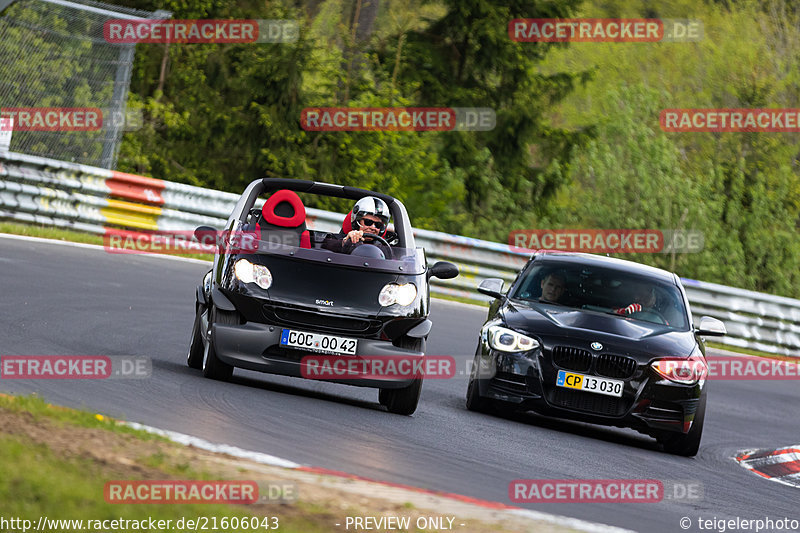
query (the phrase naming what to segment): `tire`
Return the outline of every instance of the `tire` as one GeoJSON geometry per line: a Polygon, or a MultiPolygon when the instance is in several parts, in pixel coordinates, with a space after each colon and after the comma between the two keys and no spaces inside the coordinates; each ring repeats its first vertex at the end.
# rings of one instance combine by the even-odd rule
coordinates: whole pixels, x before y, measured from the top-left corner
{"type": "Polygon", "coordinates": [[[379,389],[378,400],[380,404],[380,405],[387,406],[388,402],[388,390],[386,389],[379,389]]]}
{"type": "Polygon", "coordinates": [[[704,393],[700,400],[690,431],[686,435],[685,433],[664,435],[657,440],[662,446],[665,452],[676,455],[688,457],[693,457],[698,453],[703,430],[706,402],[706,396],[704,393]]]}
{"type": "MultiPolygon", "coordinates": [[[[379,402],[386,407],[390,413],[402,415],[411,415],[416,411],[421,393],[423,378],[413,380],[410,386],[399,389],[381,389],[379,392],[379,402]]],[[[425,352],[425,339],[415,339],[405,338],[399,343],[399,347],[425,352]]]]}
{"type": "Polygon", "coordinates": [[[489,400],[480,396],[479,389],[479,380],[476,375],[478,369],[479,359],[477,351],[472,367],[466,395],[466,405],[467,409],[474,412],[489,413],[492,411],[492,405],[489,400]]]}
{"type": "Polygon", "coordinates": [[[191,368],[200,370],[202,368],[204,353],[204,347],[202,333],[200,330],[202,311],[201,313],[202,307],[198,307],[197,309],[192,331],[190,344],[187,359],[187,365],[191,368]]]}
{"type": "MultiPolygon", "coordinates": [[[[229,380],[232,376],[234,367],[220,360],[216,355],[213,339],[210,336],[206,344],[202,364],[203,375],[207,378],[224,381],[229,380]]],[[[238,312],[223,311],[213,307],[211,322],[209,324],[239,324],[238,312]]]]}

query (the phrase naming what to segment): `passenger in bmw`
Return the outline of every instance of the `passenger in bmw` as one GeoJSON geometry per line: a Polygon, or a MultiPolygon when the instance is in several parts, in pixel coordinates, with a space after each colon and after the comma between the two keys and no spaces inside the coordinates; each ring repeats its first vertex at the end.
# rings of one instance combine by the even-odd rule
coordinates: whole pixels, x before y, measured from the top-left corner
{"type": "Polygon", "coordinates": [[[321,248],[341,253],[351,253],[358,247],[364,244],[372,244],[378,247],[387,259],[393,256],[386,243],[391,244],[396,237],[393,232],[387,231],[390,215],[389,208],[385,202],[379,198],[370,196],[359,199],[354,205],[350,215],[349,228],[347,222],[343,225],[343,229],[339,233],[326,235],[321,248]],[[371,237],[376,236],[380,238],[371,237]]]}
{"type": "Polygon", "coordinates": [[[615,313],[623,315],[631,314],[636,312],[640,312],[655,308],[657,301],[654,287],[645,285],[641,283],[631,282],[631,297],[632,303],[625,307],[619,308],[614,310],[615,313]]]}
{"type": "Polygon", "coordinates": [[[645,312],[643,313],[654,312],[661,316],[666,325],[681,323],[680,313],[675,303],[666,294],[662,294],[655,286],[638,282],[632,282],[629,301],[634,302],[625,307],[614,309],[614,313],[622,315],[628,315],[634,313],[645,312]]]}

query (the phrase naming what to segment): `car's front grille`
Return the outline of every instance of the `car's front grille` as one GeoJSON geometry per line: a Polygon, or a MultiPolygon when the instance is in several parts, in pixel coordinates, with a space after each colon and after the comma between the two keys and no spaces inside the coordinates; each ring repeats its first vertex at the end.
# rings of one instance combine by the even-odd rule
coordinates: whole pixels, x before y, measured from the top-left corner
{"type": "Polygon", "coordinates": [[[303,327],[329,331],[348,331],[364,333],[373,333],[379,331],[381,326],[381,321],[338,316],[331,314],[320,313],[284,307],[263,306],[263,312],[267,320],[281,323],[285,325],[303,327]]]}
{"type": "Polygon", "coordinates": [[[567,408],[605,416],[620,416],[624,414],[628,408],[628,402],[622,398],[613,397],[589,392],[580,391],[558,387],[554,387],[548,395],[548,400],[550,404],[554,406],[567,408]]]}
{"type": "Polygon", "coordinates": [[[611,378],[626,379],[632,376],[636,370],[637,366],[636,360],[629,357],[605,353],[598,355],[595,364],[595,370],[598,375],[605,376],[611,378]]]}
{"type": "Polygon", "coordinates": [[[555,346],[552,351],[553,359],[554,364],[564,369],[576,371],[588,371],[591,367],[593,359],[592,355],[589,351],[571,347],[561,346],[555,346]]]}

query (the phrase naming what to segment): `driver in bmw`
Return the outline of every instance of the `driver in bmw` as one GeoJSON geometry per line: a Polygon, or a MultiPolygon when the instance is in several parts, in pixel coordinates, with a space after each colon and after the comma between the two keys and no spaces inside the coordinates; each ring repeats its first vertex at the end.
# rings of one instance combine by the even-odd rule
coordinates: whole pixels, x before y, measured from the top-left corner
{"type": "MultiPolygon", "coordinates": [[[[350,253],[356,248],[363,244],[373,244],[383,251],[385,257],[391,257],[391,252],[382,241],[369,237],[373,235],[382,236],[387,227],[390,217],[389,209],[386,203],[379,198],[368,196],[357,201],[353,207],[350,218],[352,230],[346,234],[342,231],[335,234],[328,234],[321,247],[335,252],[350,253]]],[[[391,242],[394,238],[393,232],[387,232],[385,240],[391,242]]]]}

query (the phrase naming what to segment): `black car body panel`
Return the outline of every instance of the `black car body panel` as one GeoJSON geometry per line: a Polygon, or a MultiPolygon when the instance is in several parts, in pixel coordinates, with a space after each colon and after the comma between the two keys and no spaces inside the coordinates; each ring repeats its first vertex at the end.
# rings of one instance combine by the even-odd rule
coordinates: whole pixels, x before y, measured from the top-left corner
{"type": "MultiPolygon", "coordinates": [[[[214,357],[224,365],[275,374],[303,377],[303,357],[320,353],[281,345],[283,330],[329,335],[358,340],[355,355],[340,354],[349,358],[403,356],[413,360],[424,357],[424,340],[430,330],[428,285],[430,274],[424,251],[416,248],[407,213],[401,202],[387,195],[355,188],[300,180],[265,179],[255,181],[246,188],[226,224],[226,231],[256,235],[256,247],[243,250],[222,244],[215,256],[213,267],[197,291],[198,325],[206,359],[211,345],[214,357]],[[357,200],[365,196],[379,197],[388,204],[396,233],[396,244],[390,251],[391,257],[368,257],[333,252],[320,247],[326,232],[307,230],[310,235],[307,246],[290,242],[293,230],[284,231],[277,240],[270,238],[277,235],[252,223],[259,210],[254,208],[259,197],[268,196],[278,191],[289,191],[357,200]],[[416,285],[416,297],[405,306],[399,303],[383,306],[378,299],[380,291],[390,283],[416,285]],[[265,288],[251,281],[243,281],[235,271],[240,260],[268,269],[271,283],[265,288]],[[219,321],[214,319],[214,313],[227,312],[235,318],[219,321]]],[[[392,390],[409,388],[415,379],[335,379],[337,383],[392,390]]],[[[193,347],[190,351],[189,365],[198,368],[196,360],[192,360],[193,347]]],[[[304,211],[303,222],[301,230],[306,230],[304,211]]]]}
{"type": "Polygon", "coordinates": [[[492,303],[487,321],[482,329],[475,359],[474,384],[478,397],[493,401],[495,409],[530,410],[551,416],[620,427],[630,427],[658,438],[673,434],[688,434],[707,385],[705,379],[693,384],[673,382],[656,372],[650,364],[660,359],[685,359],[705,356],[704,344],[693,328],[691,314],[680,279],[673,274],[634,263],[586,254],[540,253],[534,255],[506,293],[492,303]],[[671,315],[673,326],[660,314],[642,314],[651,321],[613,314],[595,305],[581,305],[586,294],[599,301],[611,294],[622,294],[627,275],[636,276],[635,280],[653,280],[671,315]],[[526,283],[533,285],[526,277],[535,272],[552,272],[556,269],[566,277],[565,285],[576,285],[569,297],[571,305],[547,302],[519,290],[526,283]],[[556,385],[560,371],[622,382],[622,394],[618,397],[556,385]],[[508,328],[535,340],[538,346],[528,351],[511,352],[495,349],[489,339],[490,327],[508,328]],[[605,282],[592,278],[594,272],[603,272],[605,282]],[[684,316],[679,315],[680,306],[685,307],[684,316]],[[614,282],[603,286],[611,278],[614,282]]]}

